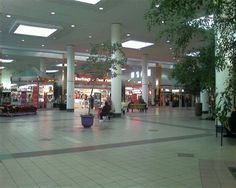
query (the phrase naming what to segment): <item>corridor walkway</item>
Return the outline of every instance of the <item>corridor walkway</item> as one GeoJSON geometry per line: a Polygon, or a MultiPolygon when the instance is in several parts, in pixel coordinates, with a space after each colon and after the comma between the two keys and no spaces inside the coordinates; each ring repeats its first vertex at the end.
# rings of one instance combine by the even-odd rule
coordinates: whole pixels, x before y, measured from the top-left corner
{"type": "Polygon", "coordinates": [[[224,145],[220,147],[220,138],[215,136],[214,121],[203,120],[195,116],[193,109],[162,107],[164,108],[150,108],[147,113],[139,112],[130,112],[121,118],[117,118],[102,122],[96,118],[94,125],[91,129],[85,129],[81,126],[80,119],[81,110],[75,111],[74,113],[56,110],[40,111],[35,115],[12,117],[0,117],[0,188],[14,188],[18,187],[27,188],[39,187],[44,188],[128,188],[224,188],[236,188],[236,178],[232,175],[236,174],[236,138],[224,138],[224,145]]]}

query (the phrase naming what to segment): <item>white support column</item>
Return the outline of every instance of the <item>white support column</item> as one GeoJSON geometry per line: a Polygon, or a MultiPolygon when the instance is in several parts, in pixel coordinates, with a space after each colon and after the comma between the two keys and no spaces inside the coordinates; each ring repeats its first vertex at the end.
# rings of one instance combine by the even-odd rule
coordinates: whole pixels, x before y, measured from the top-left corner
{"type": "Polygon", "coordinates": [[[207,90],[204,90],[200,92],[200,101],[202,104],[202,112],[204,113],[208,113],[209,111],[209,96],[207,90]]]}
{"type": "Polygon", "coordinates": [[[73,45],[68,45],[67,48],[67,95],[66,100],[67,102],[66,107],[67,111],[72,112],[74,112],[74,49],[73,45]]]}
{"type": "Polygon", "coordinates": [[[151,97],[151,104],[154,105],[155,105],[155,96],[156,82],[156,67],[154,68],[152,68],[151,71],[152,84],[151,97]]]}
{"type": "Polygon", "coordinates": [[[40,61],[40,72],[43,76],[44,74],[45,76],[46,72],[45,59],[43,58],[41,58],[40,61]]]}
{"type": "MultiPolygon", "coordinates": [[[[233,56],[232,55],[233,52],[229,50],[229,51],[224,54],[224,64],[226,65],[224,69],[224,70],[221,71],[216,69],[215,72],[215,76],[216,92],[217,96],[216,97],[216,104],[219,104],[219,106],[223,107],[225,101],[220,99],[222,92],[224,92],[226,90],[227,84],[226,82],[228,81],[230,74],[229,66],[230,67],[232,68],[232,66],[230,63],[229,56],[233,56]]],[[[228,30],[229,33],[227,34],[231,34],[232,31],[233,33],[232,26],[228,25],[228,27],[226,30],[224,27],[222,31],[222,27],[218,26],[218,27],[215,33],[216,33],[215,38],[216,43],[215,54],[217,55],[220,51],[220,46],[223,45],[224,45],[225,40],[231,40],[229,39],[225,39],[224,35],[227,35],[223,32],[225,32],[228,30]],[[222,34],[223,33],[225,34],[222,34]]],[[[229,111],[227,115],[228,116],[232,115],[231,114],[231,111],[229,111]]],[[[232,95],[232,99],[233,101],[233,97],[232,95]]]]}
{"type": "MultiPolygon", "coordinates": [[[[114,115],[119,117],[120,115],[121,117],[121,95],[122,89],[121,76],[122,72],[121,71],[121,67],[118,65],[116,65],[116,70],[111,70],[114,71],[115,71],[117,75],[116,77],[112,78],[111,87],[111,92],[112,108],[114,111],[114,115]]],[[[117,23],[115,23],[111,25],[111,44],[120,43],[121,43],[121,24],[117,23]]],[[[120,54],[115,52],[113,55],[114,58],[118,59],[120,58],[120,54]]]]}
{"type": "Polygon", "coordinates": [[[148,106],[148,82],[147,71],[148,69],[147,56],[145,53],[144,56],[142,64],[142,97],[148,106]]]}
{"type": "Polygon", "coordinates": [[[229,69],[226,67],[223,71],[218,71],[217,69],[215,73],[216,85],[216,91],[217,95],[216,100],[216,105],[219,101],[223,106],[223,101],[220,100],[220,97],[221,93],[225,91],[226,87],[226,83],[225,83],[229,77],[229,69]]]}

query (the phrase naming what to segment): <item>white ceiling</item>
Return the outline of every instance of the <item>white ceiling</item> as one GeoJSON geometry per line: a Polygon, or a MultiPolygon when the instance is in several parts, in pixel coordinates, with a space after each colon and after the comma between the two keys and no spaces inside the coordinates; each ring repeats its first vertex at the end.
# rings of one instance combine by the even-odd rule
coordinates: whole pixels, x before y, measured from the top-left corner
{"type": "Polygon", "coordinates": [[[138,50],[125,49],[126,56],[133,62],[132,66],[143,58],[143,54],[148,54],[148,60],[153,63],[170,64],[174,63],[173,56],[170,49],[170,44],[163,41],[155,41],[155,33],[147,31],[147,23],[144,17],[145,12],[148,11],[150,0],[102,0],[96,5],[91,5],[70,0],[0,0],[0,46],[2,57],[8,56],[10,58],[14,58],[15,62],[11,65],[3,65],[9,68],[21,70],[31,66],[39,66],[40,58],[45,57],[45,61],[49,69],[54,66],[56,62],[62,62],[61,58],[65,52],[67,44],[71,44],[75,45],[75,51],[79,54],[87,54],[90,47],[90,43],[98,43],[106,41],[110,41],[110,30],[112,23],[121,23],[122,27],[122,42],[129,39],[155,43],[154,46],[149,47],[138,50]],[[9,32],[14,22],[18,20],[43,24],[55,25],[62,28],[59,32],[47,38],[19,35],[9,32]],[[6,17],[7,13],[11,15],[11,19],[6,17]],[[99,7],[104,7],[103,11],[99,11],[99,7]],[[49,13],[54,10],[55,16],[49,13]],[[71,27],[72,24],[76,24],[74,28],[71,27]],[[88,38],[90,34],[93,38],[88,38]],[[131,34],[128,38],[127,33],[131,34]],[[41,47],[42,43],[46,46],[41,47]]]}

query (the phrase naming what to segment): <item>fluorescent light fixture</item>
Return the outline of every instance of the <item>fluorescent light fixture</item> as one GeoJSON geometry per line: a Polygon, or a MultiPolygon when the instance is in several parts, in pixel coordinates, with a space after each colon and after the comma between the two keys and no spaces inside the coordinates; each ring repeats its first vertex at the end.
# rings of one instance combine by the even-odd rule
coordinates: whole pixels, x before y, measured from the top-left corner
{"type": "Polygon", "coordinates": [[[59,71],[60,70],[46,70],[46,73],[55,73],[59,71]]]}
{"type": "Polygon", "coordinates": [[[51,28],[36,26],[20,24],[16,29],[14,32],[16,34],[28,35],[33,36],[45,37],[49,37],[52,34],[57,31],[57,28],[51,28]]]}
{"type": "Polygon", "coordinates": [[[100,0],[74,0],[76,1],[83,2],[81,3],[86,3],[94,5],[98,3],[100,0]]]}
{"type": "Polygon", "coordinates": [[[11,63],[15,60],[11,59],[1,59],[0,57],[0,62],[3,63],[11,63]]]}
{"type": "Polygon", "coordinates": [[[126,48],[139,49],[149,46],[154,45],[154,43],[143,42],[141,41],[130,40],[125,42],[124,43],[123,41],[122,46],[126,48]]]}
{"type": "Polygon", "coordinates": [[[0,70],[4,69],[6,67],[0,66],[0,70]]]}

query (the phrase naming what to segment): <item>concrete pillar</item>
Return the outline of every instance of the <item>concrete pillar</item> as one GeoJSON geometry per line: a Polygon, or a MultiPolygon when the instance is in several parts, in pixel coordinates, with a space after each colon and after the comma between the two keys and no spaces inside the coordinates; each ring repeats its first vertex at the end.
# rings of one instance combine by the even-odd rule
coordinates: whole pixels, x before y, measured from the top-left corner
{"type": "Polygon", "coordinates": [[[2,69],[1,71],[0,69],[1,73],[1,80],[0,84],[2,84],[3,88],[6,89],[11,89],[11,78],[13,71],[8,69],[2,69]]]}
{"type": "Polygon", "coordinates": [[[142,70],[142,97],[148,106],[148,82],[147,71],[148,69],[147,56],[146,54],[143,55],[142,70]]]}
{"type": "Polygon", "coordinates": [[[152,86],[151,93],[151,104],[154,105],[155,105],[155,96],[156,82],[156,68],[157,67],[151,69],[151,82],[152,86]]]}
{"type": "Polygon", "coordinates": [[[74,112],[74,55],[74,49],[73,45],[68,45],[67,48],[67,93],[66,102],[67,100],[66,108],[68,112],[74,112]]]}
{"type": "MultiPolygon", "coordinates": [[[[117,76],[112,78],[111,87],[111,92],[112,108],[114,111],[114,116],[116,116],[120,117],[121,115],[121,97],[122,89],[121,74],[122,74],[120,65],[114,65],[116,66],[116,70],[111,70],[116,72],[117,76]]],[[[115,23],[111,25],[111,44],[120,43],[121,43],[121,26],[119,23],[115,23]]],[[[116,51],[113,55],[113,58],[119,59],[120,58],[120,54],[117,52],[116,51]]]]}
{"type": "Polygon", "coordinates": [[[207,90],[204,90],[200,92],[200,101],[202,104],[202,113],[208,113],[209,111],[209,96],[207,90]]]}
{"type": "Polygon", "coordinates": [[[45,59],[43,58],[41,58],[40,61],[40,72],[43,76],[44,74],[45,76],[46,72],[45,59]]]}
{"type": "MultiPolygon", "coordinates": [[[[233,52],[229,50],[229,51],[224,54],[224,62],[225,66],[224,70],[215,70],[215,74],[216,92],[217,96],[216,97],[216,106],[218,103],[220,107],[221,105],[221,109],[223,109],[224,102],[225,101],[220,99],[221,95],[226,89],[227,85],[226,83],[230,77],[230,68],[232,68],[232,66],[230,63],[229,57],[233,55],[232,54],[233,52]]],[[[216,44],[215,53],[217,56],[219,52],[220,54],[220,46],[223,45],[224,45],[225,40],[229,40],[231,39],[226,39],[227,37],[223,36],[226,34],[223,32],[227,31],[223,28],[219,26],[217,29],[215,37],[216,44]],[[223,33],[225,34],[222,34],[223,33]]],[[[230,32],[235,32],[232,30],[232,26],[229,25],[227,29],[229,33],[228,33],[229,35],[233,33],[230,32]]],[[[231,111],[232,110],[228,111],[227,116],[229,116],[231,115],[231,111]]],[[[232,97],[232,102],[233,100],[233,95],[232,97]]]]}

